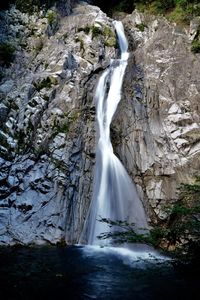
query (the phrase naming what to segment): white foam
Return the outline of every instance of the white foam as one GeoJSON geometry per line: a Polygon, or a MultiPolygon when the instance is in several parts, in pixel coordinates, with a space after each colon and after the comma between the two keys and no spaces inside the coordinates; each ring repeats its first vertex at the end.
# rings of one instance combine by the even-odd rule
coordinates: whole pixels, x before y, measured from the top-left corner
{"type": "Polygon", "coordinates": [[[148,249],[141,250],[141,247],[135,247],[134,246],[135,250],[122,247],[112,247],[108,246],[104,247],[96,245],[95,246],[91,245],[87,245],[83,247],[83,251],[86,256],[92,256],[100,254],[113,254],[117,256],[118,258],[122,259],[123,263],[128,264],[134,266],[138,265],[136,266],[144,267],[146,263],[152,262],[153,263],[157,263],[157,262],[170,260],[170,258],[166,256],[162,255],[151,247],[144,247],[148,249]]]}

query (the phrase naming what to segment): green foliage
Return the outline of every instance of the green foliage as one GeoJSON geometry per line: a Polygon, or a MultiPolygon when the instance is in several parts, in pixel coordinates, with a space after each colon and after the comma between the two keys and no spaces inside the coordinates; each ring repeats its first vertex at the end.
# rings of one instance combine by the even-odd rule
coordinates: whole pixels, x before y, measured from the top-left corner
{"type": "Polygon", "coordinates": [[[48,10],[46,15],[48,22],[49,25],[51,26],[57,23],[58,19],[58,15],[56,11],[52,10],[48,10]]]}
{"type": "Polygon", "coordinates": [[[167,227],[169,230],[167,238],[170,243],[175,245],[183,240],[184,240],[185,245],[183,245],[183,248],[190,243],[196,239],[200,237],[200,223],[199,219],[200,209],[200,184],[197,177],[194,184],[181,184],[179,188],[179,199],[172,207],[169,215],[167,227]]]}
{"type": "Polygon", "coordinates": [[[134,8],[134,1],[124,0],[118,1],[118,4],[115,5],[113,10],[118,11],[122,11],[128,13],[132,12],[134,8]]]}
{"type": "Polygon", "coordinates": [[[172,22],[176,22],[180,24],[187,23],[188,21],[189,20],[187,15],[185,11],[182,7],[178,6],[176,6],[170,13],[168,16],[169,20],[172,22]]]}
{"type": "Polygon", "coordinates": [[[69,130],[69,123],[62,123],[64,124],[57,125],[56,131],[58,132],[56,133],[67,133],[69,130]]]}
{"type": "Polygon", "coordinates": [[[40,5],[40,0],[17,0],[15,1],[16,7],[16,8],[23,12],[31,14],[38,10],[38,8],[40,5]]]}
{"type": "Polygon", "coordinates": [[[156,3],[157,11],[159,13],[166,14],[169,19],[170,20],[179,23],[189,23],[190,20],[194,17],[200,15],[200,7],[198,3],[198,0],[166,0],[168,1],[160,0],[156,0],[158,1],[154,1],[151,3],[156,3]]]}
{"type": "Polygon", "coordinates": [[[37,91],[39,91],[43,89],[44,88],[51,88],[52,83],[50,78],[48,77],[46,78],[45,78],[41,81],[39,83],[35,83],[34,85],[37,91]]]}
{"type": "Polygon", "coordinates": [[[192,43],[191,50],[193,53],[200,53],[200,41],[196,40],[195,39],[192,43]]]}
{"type": "Polygon", "coordinates": [[[102,34],[102,32],[101,27],[96,26],[94,25],[90,26],[86,25],[88,26],[78,28],[77,32],[78,31],[79,32],[83,31],[86,34],[90,34],[88,33],[92,32],[92,38],[98,37],[98,36],[102,34]]]}
{"type": "MultiPolygon", "coordinates": [[[[103,4],[99,0],[99,5],[102,5],[103,9],[112,15],[114,12],[118,11],[123,12],[130,13],[136,8],[141,11],[153,14],[163,14],[167,16],[170,20],[179,23],[188,23],[192,18],[196,16],[200,16],[200,5],[199,0],[137,0],[133,1],[123,0],[112,0],[109,5],[107,3],[103,4]],[[106,7],[107,4],[107,9],[106,7]]],[[[97,3],[98,5],[98,0],[97,3]]]]}
{"type": "Polygon", "coordinates": [[[115,35],[111,29],[110,27],[106,26],[104,26],[103,31],[103,36],[106,38],[115,37],[115,35]]]}
{"type": "Polygon", "coordinates": [[[169,230],[168,229],[157,226],[151,229],[150,230],[148,240],[150,245],[153,245],[154,247],[158,247],[161,242],[165,237],[166,239],[169,233],[169,230]]]}
{"type": "Polygon", "coordinates": [[[80,43],[80,50],[85,51],[84,43],[83,39],[78,36],[76,36],[75,41],[80,43]]]}
{"type": "Polygon", "coordinates": [[[14,45],[10,42],[4,42],[0,43],[0,65],[2,65],[8,67],[9,67],[14,58],[14,56],[15,50],[16,50],[14,45]]]}
{"type": "Polygon", "coordinates": [[[90,28],[87,24],[87,26],[78,28],[78,32],[79,32],[83,31],[85,34],[89,34],[91,27],[90,28]]]}
{"type": "MultiPolygon", "coordinates": [[[[200,26],[199,26],[195,36],[192,42],[191,49],[192,52],[195,53],[200,53],[200,26]]],[[[198,182],[198,177],[196,179],[198,182]]]]}
{"type": "Polygon", "coordinates": [[[106,26],[104,26],[103,30],[104,44],[105,46],[110,47],[116,47],[117,45],[116,35],[114,33],[111,29],[110,27],[106,26]]]}
{"type": "Polygon", "coordinates": [[[143,23],[139,23],[141,24],[136,24],[135,27],[137,28],[142,32],[144,32],[145,28],[147,28],[147,26],[143,23]]]}
{"type": "Polygon", "coordinates": [[[117,42],[116,38],[113,37],[113,38],[106,39],[104,42],[104,45],[108,47],[113,47],[117,48],[117,42]]]}
{"type": "Polygon", "coordinates": [[[192,212],[192,209],[188,207],[184,206],[180,204],[174,204],[173,209],[172,207],[171,215],[170,217],[172,218],[180,216],[187,215],[192,212]]]}
{"type": "Polygon", "coordinates": [[[59,117],[60,118],[55,117],[55,118],[52,125],[53,130],[52,137],[53,139],[57,134],[62,133],[63,133],[67,134],[70,130],[71,126],[80,118],[80,111],[78,110],[76,111],[74,111],[68,114],[69,113],[66,113],[59,117]]]}
{"type": "Polygon", "coordinates": [[[101,28],[93,25],[91,28],[92,34],[92,39],[96,37],[97,37],[102,34],[102,32],[101,28]]]}
{"type": "Polygon", "coordinates": [[[181,184],[179,189],[180,189],[181,192],[186,193],[195,193],[193,192],[197,193],[195,192],[199,193],[200,191],[200,185],[198,184],[181,184]]]}
{"type": "Polygon", "coordinates": [[[118,243],[116,244],[123,243],[143,243],[151,245],[155,247],[158,247],[163,238],[167,237],[169,233],[169,230],[165,228],[159,227],[158,226],[153,228],[149,230],[144,228],[136,229],[134,223],[129,223],[126,221],[122,221],[120,220],[114,221],[110,219],[102,218],[97,221],[102,222],[108,224],[109,227],[114,229],[108,232],[101,233],[98,237],[100,239],[112,239],[113,243],[118,243]]]}
{"type": "MultiPolygon", "coordinates": [[[[167,207],[169,216],[167,223],[160,226],[156,226],[148,231],[144,229],[136,230],[134,223],[129,223],[126,221],[119,220],[115,221],[103,218],[98,221],[107,223],[110,228],[115,227],[110,232],[102,233],[98,238],[103,239],[109,238],[112,239],[114,243],[122,243],[126,242],[133,243],[144,243],[152,245],[155,247],[160,247],[166,249],[171,246],[176,249],[176,254],[183,255],[184,252],[193,251],[190,249],[200,249],[200,177],[197,176],[194,184],[181,184],[179,188],[179,200],[174,204],[167,207]]],[[[193,253],[189,254],[194,257],[193,253]]]]}
{"type": "MultiPolygon", "coordinates": [[[[87,26],[83,28],[84,27],[79,28],[78,31],[79,32],[83,31],[85,34],[89,34],[91,31],[92,37],[92,39],[99,37],[102,37],[104,42],[104,45],[108,47],[115,47],[117,46],[117,42],[115,33],[113,32],[109,26],[104,26],[103,28],[97,25],[88,26],[87,24],[87,26]]],[[[84,44],[80,37],[78,37],[77,36],[76,41],[81,43],[80,44],[81,49],[84,49],[84,44]]]]}
{"type": "Polygon", "coordinates": [[[16,6],[16,8],[23,12],[31,14],[38,11],[42,9],[46,10],[53,6],[54,5],[59,1],[57,0],[18,0],[14,1],[14,0],[10,2],[14,2],[16,6]]]}
{"type": "Polygon", "coordinates": [[[44,42],[42,37],[38,37],[40,38],[36,39],[34,47],[35,53],[36,55],[39,54],[42,49],[44,45],[44,42]]]}
{"type": "Polygon", "coordinates": [[[119,220],[115,221],[110,219],[102,218],[101,218],[97,221],[102,222],[107,224],[110,228],[114,227],[116,229],[115,230],[107,232],[102,233],[97,237],[100,239],[112,239],[113,243],[127,243],[125,242],[132,243],[148,243],[149,241],[149,234],[145,232],[147,230],[143,229],[141,233],[137,233],[135,229],[135,224],[133,223],[129,223],[126,221],[119,220]]]}
{"type": "Polygon", "coordinates": [[[163,14],[169,10],[174,8],[175,6],[174,0],[158,0],[154,1],[148,1],[152,10],[154,9],[156,14],[157,13],[163,14]]]}

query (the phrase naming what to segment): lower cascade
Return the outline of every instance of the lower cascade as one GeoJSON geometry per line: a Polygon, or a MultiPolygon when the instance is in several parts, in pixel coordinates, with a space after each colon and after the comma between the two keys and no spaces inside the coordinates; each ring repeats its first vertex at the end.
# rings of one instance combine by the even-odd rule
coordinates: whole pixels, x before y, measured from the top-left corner
{"type": "Polygon", "coordinates": [[[114,220],[118,220],[127,221],[135,224],[136,230],[142,228],[147,228],[147,223],[143,206],[137,194],[135,186],[122,164],[113,152],[113,149],[110,138],[110,125],[113,117],[121,98],[121,89],[129,55],[128,51],[128,43],[124,33],[123,24],[119,21],[114,21],[113,24],[115,28],[117,35],[121,54],[119,59],[112,60],[109,68],[105,70],[99,80],[97,87],[95,96],[97,121],[99,132],[99,138],[96,151],[96,160],[93,195],[88,217],[86,221],[80,241],[92,245],[101,245],[106,243],[97,238],[102,233],[108,231],[108,226],[104,223],[98,220],[102,218],[114,220]]]}

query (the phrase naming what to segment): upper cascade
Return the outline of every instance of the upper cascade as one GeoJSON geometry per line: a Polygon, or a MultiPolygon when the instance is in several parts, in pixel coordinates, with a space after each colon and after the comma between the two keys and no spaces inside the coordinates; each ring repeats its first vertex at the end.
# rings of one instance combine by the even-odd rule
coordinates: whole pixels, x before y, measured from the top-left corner
{"type": "Polygon", "coordinates": [[[124,60],[128,60],[129,55],[128,50],[128,42],[125,36],[124,31],[123,25],[122,22],[114,20],[113,23],[113,24],[115,28],[117,33],[118,41],[120,47],[121,53],[121,60],[124,59],[124,60]]]}

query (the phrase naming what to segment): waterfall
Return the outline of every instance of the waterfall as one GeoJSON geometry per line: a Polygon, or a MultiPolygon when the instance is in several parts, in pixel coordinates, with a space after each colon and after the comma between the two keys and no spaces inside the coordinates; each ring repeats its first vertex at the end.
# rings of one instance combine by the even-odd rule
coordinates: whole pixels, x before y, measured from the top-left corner
{"type": "Polygon", "coordinates": [[[128,43],[125,36],[122,23],[118,21],[113,22],[117,35],[121,54],[119,59],[112,60],[109,69],[105,70],[99,80],[95,96],[97,121],[99,130],[99,138],[96,151],[96,159],[93,196],[90,209],[89,215],[86,222],[85,228],[83,231],[84,238],[81,238],[89,244],[102,244],[102,242],[96,237],[102,233],[109,231],[108,225],[98,221],[99,218],[104,218],[123,221],[134,222],[137,228],[146,228],[147,224],[143,206],[136,192],[136,189],[128,174],[120,161],[113,152],[113,149],[110,138],[110,125],[114,114],[121,98],[121,90],[126,67],[128,62],[129,53],[128,52],[128,43]]]}

